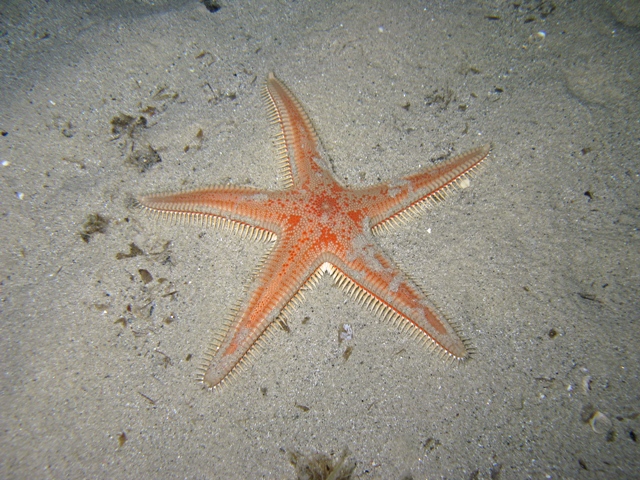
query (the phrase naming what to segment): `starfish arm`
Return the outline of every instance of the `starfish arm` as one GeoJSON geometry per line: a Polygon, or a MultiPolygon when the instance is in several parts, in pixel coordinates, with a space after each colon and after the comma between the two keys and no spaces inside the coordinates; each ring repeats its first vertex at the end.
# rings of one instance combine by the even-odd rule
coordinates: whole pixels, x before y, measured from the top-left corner
{"type": "Polygon", "coordinates": [[[465,359],[468,355],[465,345],[453,328],[436,310],[419,287],[396,266],[373,242],[372,234],[361,236],[354,241],[351,249],[344,258],[328,261],[338,269],[332,273],[337,282],[349,292],[383,317],[404,328],[409,328],[416,334],[428,340],[452,357],[458,359],[465,359]]]}
{"type": "Polygon", "coordinates": [[[365,204],[363,215],[371,218],[371,227],[375,230],[389,222],[402,219],[407,215],[419,211],[421,206],[426,206],[430,200],[443,198],[444,194],[459,181],[467,175],[485,159],[489,153],[490,145],[484,145],[424,169],[416,173],[365,189],[360,190],[361,204],[365,204]]]}
{"type": "Polygon", "coordinates": [[[268,232],[276,234],[280,231],[271,207],[273,192],[267,192],[247,187],[220,186],[182,192],[165,194],[153,194],[142,196],[137,199],[140,205],[146,209],[170,217],[176,216],[199,217],[208,223],[218,226],[230,226],[245,233],[251,232],[253,235],[261,237],[268,232]]]}
{"type": "Polygon", "coordinates": [[[307,284],[315,279],[318,268],[323,262],[320,257],[313,258],[307,250],[301,249],[296,246],[299,240],[286,239],[282,242],[278,241],[267,258],[264,266],[248,285],[247,294],[232,313],[223,332],[218,337],[205,358],[201,379],[206,386],[213,388],[224,382],[236,369],[241,370],[246,359],[250,357],[252,347],[259,343],[265,332],[278,319],[286,318],[287,311],[302,297],[307,284]]]}
{"type": "Polygon", "coordinates": [[[290,90],[271,73],[269,73],[264,91],[264,95],[269,105],[270,115],[273,121],[279,124],[281,131],[277,138],[276,145],[281,156],[285,178],[285,183],[288,188],[305,184],[309,181],[312,174],[320,170],[327,170],[328,168],[321,154],[319,141],[311,121],[299,102],[290,90]]]}

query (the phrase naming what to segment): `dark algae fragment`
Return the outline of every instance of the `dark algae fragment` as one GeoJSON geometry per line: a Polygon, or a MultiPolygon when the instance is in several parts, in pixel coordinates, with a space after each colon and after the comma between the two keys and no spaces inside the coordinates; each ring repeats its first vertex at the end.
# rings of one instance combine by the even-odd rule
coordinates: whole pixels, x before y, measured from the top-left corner
{"type": "Polygon", "coordinates": [[[82,226],[82,229],[79,233],[80,236],[85,243],[89,242],[93,234],[98,233],[105,233],[107,227],[109,223],[109,220],[97,213],[88,215],[86,220],[82,226]]]}
{"type": "Polygon", "coordinates": [[[201,0],[201,2],[209,12],[214,13],[220,10],[221,6],[219,2],[215,0],[201,0]]]}

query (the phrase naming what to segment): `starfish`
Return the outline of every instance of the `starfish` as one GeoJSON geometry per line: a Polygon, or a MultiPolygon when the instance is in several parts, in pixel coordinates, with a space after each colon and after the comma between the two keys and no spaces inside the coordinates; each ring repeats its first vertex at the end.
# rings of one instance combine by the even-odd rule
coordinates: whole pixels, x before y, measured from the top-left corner
{"type": "Polygon", "coordinates": [[[490,146],[484,145],[411,174],[373,186],[358,189],[345,187],[336,179],[309,118],[296,98],[285,85],[270,72],[264,91],[273,122],[279,124],[280,132],[276,138],[285,184],[282,190],[269,191],[237,186],[219,186],[175,193],[145,195],[137,200],[143,208],[169,218],[183,217],[217,227],[228,228],[245,236],[270,242],[272,247],[247,287],[245,296],[230,313],[222,329],[210,346],[199,374],[199,380],[212,389],[220,386],[237,373],[273,326],[285,321],[293,309],[324,273],[330,273],[337,284],[378,315],[403,329],[408,330],[448,358],[463,359],[468,356],[467,348],[452,326],[434,307],[414,281],[404,274],[376,244],[374,236],[414,216],[457,185],[462,186],[470,172],[488,156],[490,146]]]}

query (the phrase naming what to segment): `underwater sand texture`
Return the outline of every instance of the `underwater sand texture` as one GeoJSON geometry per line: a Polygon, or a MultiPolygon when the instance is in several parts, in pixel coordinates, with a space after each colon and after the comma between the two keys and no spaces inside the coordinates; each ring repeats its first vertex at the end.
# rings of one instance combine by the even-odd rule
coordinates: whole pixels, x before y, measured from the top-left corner
{"type": "Polygon", "coordinates": [[[219,11],[198,2],[120,2],[119,8],[33,2],[5,2],[0,19],[0,241],[1,395],[0,478],[301,478],[310,469],[361,478],[624,478],[639,470],[640,270],[638,148],[640,49],[637,26],[617,20],[625,2],[525,2],[514,4],[462,2],[221,2],[219,11]],[[379,246],[416,280],[474,348],[471,360],[452,366],[351,300],[326,276],[317,286],[245,371],[219,393],[203,389],[196,381],[196,370],[213,332],[223,323],[267,249],[224,230],[173,225],[154,220],[133,207],[132,198],[143,193],[225,184],[277,189],[281,178],[261,89],[268,71],[274,71],[295,94],[311,117],[338,179],[354,188],[372,185],[490,141],[492,154],[470,183],[420,217],[378,237],[379,246]]]}

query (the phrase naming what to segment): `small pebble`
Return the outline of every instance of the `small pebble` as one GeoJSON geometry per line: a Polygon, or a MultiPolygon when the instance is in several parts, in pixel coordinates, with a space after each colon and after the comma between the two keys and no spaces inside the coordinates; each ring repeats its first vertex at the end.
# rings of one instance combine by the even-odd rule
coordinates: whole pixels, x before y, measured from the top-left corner
{"type": "Polygon", "coordinates": [[[457,186],[462,189],[465,189],[469,187],[470,185],[470,180],[468,177],[464,177],[458,181],[457,186]]]}
{"type": "Polygon", "coordinates": [[[612,423],[610,419],[604,414],[598,411],[596,411],[592,416],[589,422],[594,432],[599,434],[603,434],[609,432],[612,427],[612,423]]]}
{"type": "Polygon", "coordinates": [[[342,332],[340,332],[340,339],[341,341],[345,340],[348,341],[352,339],[353,337],[353,332],[352,327],[348,324],[344,323],[342,332]]]}

